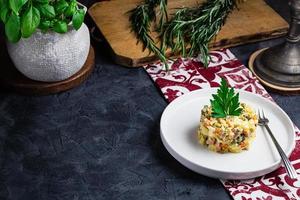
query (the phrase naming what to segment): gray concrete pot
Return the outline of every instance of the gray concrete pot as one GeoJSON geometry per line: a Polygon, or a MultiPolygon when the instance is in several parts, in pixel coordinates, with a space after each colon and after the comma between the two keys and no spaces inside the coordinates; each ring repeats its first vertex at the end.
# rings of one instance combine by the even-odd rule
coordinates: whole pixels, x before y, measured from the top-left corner
{"type": "Polygon", "coordinates": [[[81,28],[77,31],[70,26],[68,32],[64,34],[55,33],[51,31],[44,33],[38,30],[29,38],[26,39],[22,38],[18,43],[7,43],[8,52],[16,68],[27,77],[34,80],[46,82],[55,82],[64,80],[70,77],[80,70],[87,58],[90,46],[90,38],[89,31],[86,25],[82,24],[81,28]]]}

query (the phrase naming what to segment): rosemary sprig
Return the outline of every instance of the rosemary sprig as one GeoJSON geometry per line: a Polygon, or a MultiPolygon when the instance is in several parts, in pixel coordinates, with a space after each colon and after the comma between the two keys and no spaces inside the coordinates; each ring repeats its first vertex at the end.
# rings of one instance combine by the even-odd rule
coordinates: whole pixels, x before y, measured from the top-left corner
{"type": "Polygon", "coordinates": [[[163,28],[164,25],[168,20],[167,4],[167,0],[160,0],[159,6],[159,10],[160,14],[159,12],[160,17],[158,29],[157,31],[160,32],[164,29],[163,28]]]}
{"type": "Polygon", "coordinates": [[[194,8],[182,8],[178,10],[168,22],[167,5],[167,0],[144,0],[144,2],[139,5],[134,9],[130,11],[130,18],[132,29],[135,32],[137,39],[143,43],[144,50],[147,49],[157,55],[160,60],[167,66],[167,60],[165,54],[167,48],[171,49],[173,53],[179,53],[184,56],[193,56],[199,52],[202,57],[203,65],[207,66],[210,60],[208,44],[219,31],[225,22],[228,15],[234,8],[239,0],[210,0],[194,8]],[[156,32],[159,32],[161,43],[161,48],[157,47],[154,40],[150,35],[152,22],[156,22],[156,15],[161,15],[156,32]],[[156,8],[158,8],[158,14],[156,12],[156,8]],[[190,46],[189,50],[186,49],[190,46]]]}
{"type": "Polygon", "coordinates": [[[233,9],[236,5],[237,0],[208,0],[205,3],[195,8],[183,8],[177,11],[174,16],[169,22],[165,24],[164,29],[162,36],[163,36],[162,40],[166,46],[172,49],[173,53],[181,53],[184,57],[187,55],[192,56],[198,53],[202,56],[203,65],[207,66],[210,59],[208,47],[208,44],[219,31],[225,22],[228,15],[233,9]],[[187,46],[191,46],[188,52],[186,52],[187,46]]]}
{"type": "Polygon", "coordinates": [[[156,46],[156,44],[154,40],[150,35],[151,30],[151,23],[155,21],[156,21],[156,14],[155,10],[158,6],[159,7],[160,13],[160,17],[158,31],[161,31],[163,26],[167,20],[168,19],[167,14],[167,0],[145,0],[145,2],[139,5],[135,8],[133,10],[129,11],[130,15],[131,27],[139,41],[143,42],[143,50],[148,49],[150,53],[151,52],[153,52],[167,67],[167,60],[165,54],[165,52],[160,49],[160,48],[156,46]]]}

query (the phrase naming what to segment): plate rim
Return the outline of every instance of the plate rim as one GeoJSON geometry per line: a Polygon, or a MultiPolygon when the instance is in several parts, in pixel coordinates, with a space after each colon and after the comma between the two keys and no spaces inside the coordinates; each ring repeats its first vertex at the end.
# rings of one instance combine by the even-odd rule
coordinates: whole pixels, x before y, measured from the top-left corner
{"type": "MultiPolygon", "coordinates": [[[[232,179],[247,179],[257,177],[271,172],[277,169],[281,164],[281,158],[272,164],[264,168],[256,170],[249,170],[242,172],[237,172],[225,170],[220,170],[213,168],[209,168],[198,164],[186,158],[181,155],[175,150],[168,143],[163,133],[162,128],[163,118],[164,120],[165,116],[178,102],[183,101],[182,99],[189,97],[187,96],[195,95],[195,93],[203,93],[207,92],[211,93],[216,92],[218,88],[214,87],[216,88],[211,88],[199,89],[189,92],[178,97],[169,104],[164,110],[161,116],[160,123],[160,136],[164,146],[171,155],[180,163],[191,170],[201,174],[215,178],[232,179]],[[203,172],[204,169],[207,172],[203,172]]],[[[257,98],[261,99],[267,103],[269,103],[278,108],[280,112],[284,115],[288,121],[288,126],[292,127],[293,133],[295,133],[295,129],[294,125],[292,121],[285,111],[274,102],[258,94],[247,91],[240,89],[235,89],[235,93],[244,93],[247,95],[252,95],[257,98]]],[[[289,147],[285,152],[289,158],[295,147],[296,143],[296,138],[295,134],[291,134],[292,138],[292,143],[289,147]]],[[[206,96],[210,99],[212,97],[206,96]]]]}

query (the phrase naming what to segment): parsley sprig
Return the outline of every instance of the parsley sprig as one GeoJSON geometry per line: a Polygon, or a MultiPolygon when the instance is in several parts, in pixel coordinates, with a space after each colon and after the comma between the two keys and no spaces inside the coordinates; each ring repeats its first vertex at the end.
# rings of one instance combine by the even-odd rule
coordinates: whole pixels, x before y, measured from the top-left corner
{"type": "Polygon", "coordinates": [[[239,93],[235,93],[233,88],[229,88],[229,87],[225,79],[222,79],[220,88],[217,90],[217,94],[212,94],[213,98],[214,99],[210,100],[212,109],[212,117],[217,118],[223,118],[230,115],[234,116],[238,116],[241,114],[242,108],[240,107],[239,98],[239,93]]]}

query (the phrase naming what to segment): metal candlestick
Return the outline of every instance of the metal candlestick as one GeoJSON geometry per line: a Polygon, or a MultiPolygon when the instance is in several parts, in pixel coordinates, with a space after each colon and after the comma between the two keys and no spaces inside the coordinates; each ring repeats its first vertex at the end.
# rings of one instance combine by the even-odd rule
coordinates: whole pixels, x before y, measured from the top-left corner
{"type": "Polygon", "coordinates": [[[278,86],[288,88],[300,88],[300,24],[300,0],[292,0],[290,5],[291,11],[291,19],[289,31],[284,42],[278,45],[267,49],[261,52],[255,59],[253,65],[253,69],[255,73],[259,78],[268,83],[278,86]]]}

